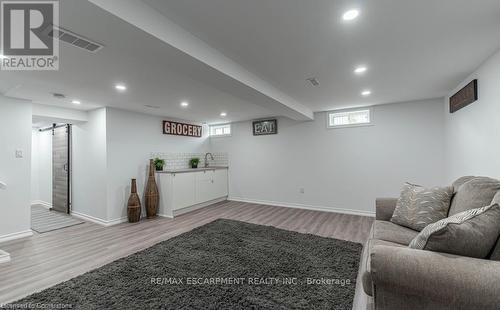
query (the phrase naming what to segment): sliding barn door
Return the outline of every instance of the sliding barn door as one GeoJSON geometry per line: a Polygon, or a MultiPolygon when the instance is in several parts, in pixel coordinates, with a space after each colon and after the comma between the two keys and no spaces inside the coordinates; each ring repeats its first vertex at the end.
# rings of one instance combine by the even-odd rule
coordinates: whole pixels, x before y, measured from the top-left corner
{"type": "Polygon", "coordinates": [[[70,132],[71,128],[70,124],[65,126],[59,127],[53,129],[52,150],[53,169],[52,208],[53,210],[66,213],[70,213],[70,132]]]}

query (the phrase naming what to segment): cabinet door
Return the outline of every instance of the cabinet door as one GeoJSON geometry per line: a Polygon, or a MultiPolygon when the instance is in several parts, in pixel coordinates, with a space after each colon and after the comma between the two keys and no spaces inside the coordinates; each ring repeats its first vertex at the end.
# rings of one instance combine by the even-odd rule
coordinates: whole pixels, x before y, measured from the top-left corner
{"type": "Polygon", "coordinates": [[[181,209],[196,204],[195,193],[195,173],[178,173],[173,175],[172,181],[173,187],[172,193],[173,195],[173,210],[181,209]]]}
{"type": "Polygon", "coordinates": [[[215,198],[218,198],[223,197],[228,195],[228,170],[226,169],[222,169],[218,170],[215,170],[214,177],[214,192],[215,198]]]}
{"type": "Polygon", "coordinates": [[[208,171],[196,172],[196,203],[202,203],[216,198],[214,191],[214,185],[213,181],[214,171],[209,169],[208,171]]]}

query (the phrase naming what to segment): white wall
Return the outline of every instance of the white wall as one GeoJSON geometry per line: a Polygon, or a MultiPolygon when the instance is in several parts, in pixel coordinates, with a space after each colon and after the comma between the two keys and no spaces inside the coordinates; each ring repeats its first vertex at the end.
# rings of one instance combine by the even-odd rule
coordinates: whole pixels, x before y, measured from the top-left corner
{"type": "Polygon", "coordinates": [[[165,117],[159,117],[110,108],[103,108],[88,112],[88,123],[73,124],[73,162],[72,166],[73,170],[73,213],[77,215],[84,215],[104,224],[114,224],[124,220],[127,216],[126,207],[127,201],[130,194],[130,180],[136,177],[139,194],[144,203],[143,192],[147,178],[149,158],[152,152],[163,152],[167,153],[184,152],[203,152],[208,150],[207,135],[201,138],[169,136],[162,134],[162,121],[165,117]]]}
{"type": "Polygon", "coordinates": [[[37,150],[38,148],[38,134],[37,136],[38,130],[36,129],[32,129],[32,144],[31,167],[31,200],[32,202],[38,200],[39,196],[39,174],[38,172],[39,168],[38,161],[39,163],[37,150]]]}
{"type": "Polygon", "coordinates": [[[31,184],[30,180],[31,168],[31,134],[32,112],[31,103],[0,96],[0,181],[7,183],[7,190],[0,190],[0,240],[9,235],[18,235],[24,233],[30,232],[30,200],[31,184]],[[16,158],[15,154],[17,149],[23,151],[23,158],[16,158]]]}
{"type": "Polygon", "coordinates": [[[47,131],[41,132],[37,129],[32,129],[32,144],[31,189],[31,201],[34,203],[43,203],[47,205],[52,205],[52,131],[47,131]]]}
{"type": "Polygon", "coordinates": [[[139,194],[144,207],[144,198],[143,193],[147,177],[149,160],[152,152],[176,153],[181,152],[203,152],[208,151],[207,128],[204,128],[204,136],[200,138],[165,135],[162,132],[162,120],[170,118],[158,117],[111,108],[107,108],[106,118],[107,122],[107,164],[108,198],[107,202],[109,210],[108,219],[112,221],[121,219],[127,216],[126,207],[127,201],[130,194],[130,183],[132,178],[136,178],[139,194]]]}
{"type": "Polygon", "coordinates": [[[81,124],[73,124],[72,143],[73,148],[72,159],[73,160],[72,167],[72,209],[74,213],[81,214],[104,220],[108,219],[107,212],[107,181],[108,173],[106,163],[107,150],[106,141],[106,109],[102,108],[88,112],[88,122],[81,124]]]}
{"type": "Polygon", "coordinates": [[[427,185],[443,184],[443,120],[442,99],[426,101],[383,105],[374,107],[375,126],[326,129],[326,113],[317,113],[313,122],[297,122],[280,118],[278,126],[279,135],[253,137],[250,122],[234,123],[231,137],[209,139],[212,151],[229,152],[230,197],[234,199],[310,207],[321,209],[340,209],[362,213],[374,212],[374,201],[376,197],[390,196],[397,197],[403,182],[407,181],[427,185]],[[300,188],[304,188],[305,194],[300,194],[300,188]]]}
{"type": "Polygon", "coordinates": [[[450,181],[464,175],[480,175],[500,178],[500,97],[499,93],[500,87],[500,50],[489,59],[475,72],[460,84],[454,91],[450,92],[450,96],[474,79],[478,79],[478,101],[452,114],[449,113],[449,97],[445,98],[445,116],[446,166],[446,178],[450,181]]]}

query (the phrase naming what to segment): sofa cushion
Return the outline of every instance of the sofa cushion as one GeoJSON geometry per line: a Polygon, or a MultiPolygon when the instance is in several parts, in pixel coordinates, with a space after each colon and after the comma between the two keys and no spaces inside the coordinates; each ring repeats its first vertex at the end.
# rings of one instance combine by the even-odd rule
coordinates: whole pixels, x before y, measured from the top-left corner
{"type": "MultiPolygon", "coordinates": [[[[475,177],[460,185],[451,201],[451,205],[449,210],[448,217],[471,209],[475,209],[490,205],[494,196],[500,189],[500,181],[491,178],[483,177],[475,177]]],[[[454,182],[459,182],[462,178],[454,182]]]]}
{"type": "Polygon", "coordinates": [[[460,187],[461,186],[467,182],[477,177],[473,176],[463,176],[465,177],[460,177],[460,178],[453,182],[452,186],[454,189],[454,193],[456,193],[460,187]]]}
{"type": "Polygon", "coordinates": [[[403,245],[382,240],[372,239],[369,238],[367,241],[363,250],[363,254],[361,263],[360,268],[361,279],[364,291],[368,296],[373,296],[373,286],[371,272],[371,250],[373,246],[378,245],[387,245],[399,247],[406,247],[403,245]]]}
{"type": "Polygon", "coordinates": [[[382,221],[376,220],[373,225],[373,229],[372,238],[375,239],[397,243],[406,246],[418,235],[417,231],[401,226],[388,221],[382,221]]]}
{"type": "Polygon", "coordinates": [[[494,247],[500,233],[500,205],[495,204],[480,208],[468,210],[450,217],[428,226],[409,244],[410,248],[427,250],[477,258],[487,258],[494,247]]]}
{"type": "MultiPolygon", "coordinates": [[[[489,257],[491,260],[500,261],[500,236],[499,236],[495,247],[489,257]]],[[[500,191],[498,192],[497,192],[492,201],[491,204],[499,204],[500,206],[500,191]]]]}
{"type": "Polygon", "coordinates": [[[496,245],[491,254],[489,258],[490,258],[490,260],[500,261],[500,235],[497,241],[496,245]]]}
{"type": "Polygon", "coordinates": [[[453,187],[443,187],[425,188],[421,186],[406,183],[403,187],[393,215],[390,221],[396,224],[410,228],[414,230],[420,231],[429,224],[436,222],[447,217],[451,199],[453,194],[453,187]]]}

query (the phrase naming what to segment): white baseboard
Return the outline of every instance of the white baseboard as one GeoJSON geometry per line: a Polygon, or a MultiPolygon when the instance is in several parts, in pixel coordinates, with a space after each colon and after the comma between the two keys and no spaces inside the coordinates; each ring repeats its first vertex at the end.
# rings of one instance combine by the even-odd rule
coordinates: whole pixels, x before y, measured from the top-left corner
{"type": "MultiPolygon", "coordinates": [[[[111,226],[123,223],[128,222],[128,217],[123,217],[118,219],[110,220],[105,220],[91,216],[79,212],[73,211],[70,214],[78,218],[91,222],[108,227],[111,226]]],[[[158,216],[168,218],[172,218],[174,217],[164,214],[158,214],[158,216]]],[[[141,220],[146,218],[146,215],[141,215],[141,220]]]]}
{"type": "Polygon", "coordinates": [[[261,200],[249,199],[238,197],[228,197],[228,200],[233,201],[250,203],[267,205],[274,206],[291,208],[302,209],[327,212],[347,214],[364,216],[373,217],[375,216],[375,212],[339,208],[320,206],[292,203],[279,202],[273,201],[261,200]]]}
{"type": "Polygon", "coordinates": [[[0,243],[22,238],[30,237],[34,234],[33,233],[31,229],[29,230],[23,231],[9,234],[0,236],[0,243]]]}
{"type": "Polygon", "coordinates": [[[173,219],[173,216],[164,214],[156,214],[160,217],[169,218],[169,219],[173,219]]]}
{"type": "Polygon", "coordinates": [[[111,226],[126,222],[128,221],[127,217],[111,220],[105,220],[95,217],[78,212],[74,211],[71,211],[71,215],[84,220],[98,224],[108,227],[109,226],[111,226]]]}
{"type": "Polygon", "coordinates": [[[177,216],[193,211],[206,207],[210,205],[214,204],[227,200],[227,196],[226,196],[219,198],[191,206],[182,209],[174,210],[173,213],[173,217],[177,216]]]}
{"type": "Polygon", "coordinates": [[[50,209],[54,206],[52,204],[41,200],[33,200],[31,203],[31,205],[40,205],[48,209],[50,209]]]}
{"type": "Polygon", "coordinates": [[[10,260],[10,254],[2,250],[0,250],[0,264],[3,263],[9,262],[10,260]]]}

